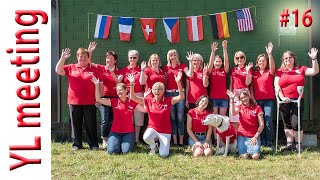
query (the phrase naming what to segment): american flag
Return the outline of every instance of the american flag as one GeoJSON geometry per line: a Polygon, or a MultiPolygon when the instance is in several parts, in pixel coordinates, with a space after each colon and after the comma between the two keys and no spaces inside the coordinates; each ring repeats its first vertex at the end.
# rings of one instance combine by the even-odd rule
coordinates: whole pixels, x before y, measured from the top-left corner
{"type": "Polygon", "coordinates": [[[238,28],[240,32],[248,31],[252,31],[253,29],[253,25],[251,15],[249,8],[245,8],[243,9],[235,10],[236,18],[237,18],[238,28]]]}

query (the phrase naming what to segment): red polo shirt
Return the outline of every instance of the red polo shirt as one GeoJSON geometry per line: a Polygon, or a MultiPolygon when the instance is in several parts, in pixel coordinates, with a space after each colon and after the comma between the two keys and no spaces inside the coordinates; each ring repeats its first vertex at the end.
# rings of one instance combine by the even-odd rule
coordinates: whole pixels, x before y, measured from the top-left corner
{"type": "Polygon", "coordinates": [[[241,136],[249,137],[249,138],[253,137],[256,133],[258,129],[259,125],[258,120],[258,116],[259,114],[263,114],[263,112],[260,106],[256,104],[252,106],[250,106],[248,107],[243,105],[239,105],[239,122],[238,135],[241,136]]]}
{"type": "Polygon", "coordinates": [[[203,86],[203,70],[202,68],[195,72],[194,71],[193,77],[187,77],[187,81],[188,79],[190,83],[189,91],[187,92],[188,94],[188,100],[187,98],[188,103],[195,103],[198,98],[203,95],[207,95],[207,88],[203,86]]]}
{"type": "Polygon", "coordinates": [[[273,83],[274,77],[270,72],[269,70],[266,70],[261,73],[259,72],[261,71],[254,71],[253,74],[253,88],[254,96],[256,100],[270,99],[274,99],[275,96],[273,83]]]}
{"type": "MultiPolygon", "coordinates": [[[[245,83],[247,73],[245,69],[245,67],[243,67],[240,69],[237,68],[239,67],[233,67],[231,71],[232,87],[233,90],[238,89],[248,88],[248,87],[245,83]]],[[[250,69],[249,74],[252,74],[252,69],[250,69]]]]}
{"type": "Polygon", "coordinates": [[[139,81],[140,79],[141,68],[138,66],[134,67],[136,68],[130,68],[132,67],[128,66],[124,68],[123,68],[121,72],[121,73],[123,76],[123,80],[127,86],[128,90],[129,93],[130,91],[130,83],[128,79],[127,80],[127,75],[129,74],[133,74],[135,78],[134,92],[137,93],[143,93],[143,88],[139,81]]]}
{"type": "Polygon", "coordinates": [[[148,77],[148,78],[146,82],[146,89],[152,89],[152,86],[157,82],[162,82],[165,86],[166,84],[166,76],[164,71],[159,68],[159,73],[158,73],[151,68],[147,68],[145,69],[145,73],[148,77]]]}
{"type": "MultiPolygon", "coordinates": [[[[276,76],[280,78],[279,83],[280,86],[283,93],[285,97],[294,98],[298,98],[299,96],[297,89],[297,86],[304,86],[305,80],[304,75],[305,77],[305,72],[308,67],[304,66],[300,66],[298,67],[294,67],[291,71],[288,69],[284,69],[280,68],[276,73],[276,76]]],[[[304,98],[304,95],[302,95],[302,98],[304,98]]]]}
{"type": "Polygon", "coordinates": [[[227,78],[227,72],[222,68],[217,69],[213,68],[212,71],[209,76],[210,80],[210,98],[215,99],[228,99],[228,97],[226,93],[227,89],[227,84],[226,86],[227,78]]]}
{"type": "Polygon", "coordinates": [[[65,65],[63,68],[65,72],[65,76],[69,77],[68,78],[69,83],[68,92],[68,104],[77,105],[94,105],[96,101],[95,98],[95,86],[91,79],[94,76],[100,79],[101,79],[101,74],[97,67],[93,66],[90,64],[85,68],[83,68],[77,64],[68,64],[70,65],[65,65]]]}
{"type": "Polygon", "coordinates": [[[148,128],[152,128],[158,132],[159,133],[171,134],[172,132],[170,117],[170,110],[172,97],[164,97],[159,101],[161,102],[156,102],[155,98],[150,96],[144,98],[144,104],[147,110],[149,119],[148,128]]]}
{"type": "Polygon", "coordinates": [[[201,133],[202,132],[206,132],[208,130],[208,126],[207,125],[203,125],[202,122],[205,120],[206,116],[210,113],[207,111],[206,110],[200,113],[201,112],[198,112],[197,108],[193,108],[188,111],[188,115],[191,117],[192,121],[192,131],[195,132],[201,133]]]}
{"type": "Polygon", "coordinates": [[[128,99],[127,100],[126,102],[122,102],[119,98],[110,98],[112,108],[113,112],[113,121],[111,129],[111,132],[122,133],[129,133],[134,132],[134,126],[132,121],[132,117],[135,109],[137,105],[137,103],[128,99]]]}
{"type": "MultiPolygon", "coordinates": [[[[102,79],[101,79],[103,83],[104,87],[104,96],[113,97],[118,97],[116,91],[116,83],[113,78],[110,71],[108,70],[106,66],[102,65],[99,64],[98,67],[102,75],[102,79]]],[[[115,68],[114,72],[117,77],[119,76],[121,71],[117,68],[115,68]]]]}
{"type": "MultiPolygon", "coordinates": [[[[177,76],[178,72],[182,72],[183,75],[184,73],[184,69],[187,68],[186,64],[180,63],[180,65],[175,67],[176,68],[174,68],[170,66],[165,66],[163,69],[163,70],[167,75],[167,82],[166,89],[169,90],[178,90],[178,87],[174,76],[177,76]]],[[[184,89],[184,85],[182,79],[183,79],[182,77],[180,81],[182,86],[184,89]]]]}

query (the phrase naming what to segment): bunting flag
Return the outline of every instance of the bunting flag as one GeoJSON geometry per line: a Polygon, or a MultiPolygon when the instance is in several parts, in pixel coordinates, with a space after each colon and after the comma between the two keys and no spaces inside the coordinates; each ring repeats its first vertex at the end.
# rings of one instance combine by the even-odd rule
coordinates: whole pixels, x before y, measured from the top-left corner
{"type": "Polygon", "coordinates": [[[253,30],[253,26],[250,10],[249,8],[242,8],[244,9],[235,10],[236,17],[238,25],[238,28],[240,32],[248,31],[252,31],[253,30]]]}
{"type": "Polygon", "coordinates": [[[202,16],[188,16],[190,17],[186,17],[187,26],[188,36],[188,40],[191,41],[199,41],[203,40],[203,29],[202,20],[202,16]]]}
{"type": "Polygon", "coordinates": [[[108,38],[111,24],[112,20],[112,16],[104,15],[97,15],[97,19],[96,24],[94,38],[100,38],[104,39],[108,38]]]}
{"type": "Polygon", "coordinates": [[[172,43],[179,43],[180,39],[179,21],[179,18],[177,17],[171,17],[169,18],[163,18],[163,21],[167,36],[167,39],[172,43]]]}
{"type": "Polygon", "coordinates": [[[224,13],[215,14],[211,14],[210,17],[212,27],[213,37],[216,39],[221,39],[230,37],[228,25],[228,21],[226,12],[222,12],[224,13]]]}
{"type": "Polygon", "coordinates": [[[119,17],[118,20],[119,26],[119,30],[120,40],[123,41],[130,41],[131,32],[133,23],[133,17],[119,17]]]}
{"type": "Polygon", "coordinates": [[[156,41],[156,20],[158,19],[154,18],[140,18],[141,26],[145,39],[147,43],[155,43],[156,41]]]}

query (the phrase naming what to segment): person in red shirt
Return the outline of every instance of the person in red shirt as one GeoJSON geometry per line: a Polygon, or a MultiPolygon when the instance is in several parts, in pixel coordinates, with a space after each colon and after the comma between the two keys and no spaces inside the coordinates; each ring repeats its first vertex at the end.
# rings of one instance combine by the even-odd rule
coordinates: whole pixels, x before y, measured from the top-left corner
{"type": "Polygon", "coordinates": [[[144,60],[141,64],[140,85],[146,85],[145,88],[145,90],[151,89],[154,83],[155,84],[157,82],[162,82],[165,86],[166,84],[166,75],[164,71],[159,67],[161,67],[161,63],[160,58],[157,54],[152,54],[149,59],[148,64],[148,68],[146,68],[146,63],[144,60]]]}
{"type": "MultiPolygon", "coordinates": [[[[192,77],[193,75],[193,67],[190,59],[189,64],[189,69],[186,64],[180,62],[178,52],[174,49],[172,49],[168,51],[167,56],[167,64],[163,69],[164,71],[167,75],[167,79],[166,94],[165,92],[166,97],[173,97],[178,95],[178,89],[177,85],[175,81],[175,75],[176,77],[179,72],[185,73],[188,77],[192,77]]],[[[171,112],[170,116],[172,128],[172,132],[173,142],[174,145],[178,145],[178,140],[177,135],[179,135],[179,145],[183,147],[183,143],[185,128],[185,124],[184,126],[185,120],[185,100],[183,100],[172,106],[171,107],[171,112]]],[[[181,83],[183,88],[185,87],[181,78],[181,83]]]]}
{"type": "Polygon", "coordinates": [[[118,154],[120,153],[125,154],[133,151],[135,139],[134,126],[133,127],[132,117],[135,109],[139,109],[141,111],[145,111],[143,107],[139,105],[138,107],[136,102],[130,100],[127,96],[127,91],[128,93],[127,86],[123,83],[117,83],[116,88],[118,98],[101,98],[99,90],[99,86],[100,82],[96,77],[92,77],[92,81],[95,85],[95,98],[97,102],[107,106],[112,107],[113,113],[113,117],[114,119],[112,125],[111,130],[108,136],[107,147],[107,152],[110,154],[118,154]]]}
{"type": "MultiPolygon", "coordinates": [[[[245,54],[241,51],[237,51],[234,56],[234,63],[237,66],[231,69],[230,87],[231,91],[236,95],[235,101],[234,99],[235,106],[239,105],[239,99],[238,101],[239,93],[243,89],[247,90],[252,80],[252,72],[251,68],[253,67],[253,63],[249,61],[248,65],[245,66],[246,58],[245,54]]],[[[238,115],[234,116],[233,117],[230,113],[230,121],[234,126],[236,130],[238,129],[239,117],[238,115]]]]}
{"type": "Polygon", "coordinates": [[[88,142],[90,149],[94,150],[98,150],[97,131],[96,109],[95,104],[94,90],[94,86],[91,82],[91,79],[94,75],[101,79],[101,74],[97,67],[90,64],[89,61],[89,54],[88,50],[83,48],[79,48],[76,55],[78,62],[77,64],[71,64],[65,65],[65,62],[70,56],[71,49],[67,48],[62,50],[61,56],[57,64],[55,69],[56,73],[62,76],[67,76],[69,84],[68,93],[68,102],[70,114],[71,126],[71,137],[73,142],[72,146],[73,150],[83,149],[82,142],[82,127],[83,122],[88,136],[88,142]]]}
{"type": "Polygon", "coordinates": [[[254,159],[259,159],[261,150],[260,151],[261,145],[261,141],[260,136],[262,131],[264,127],[263,112],[260,106],[256,104],[252,96],[247,89],[245,89],[240,91],[239,96],[240,103],[237,109],[233,103],[236,95],[229,90],[226,91],[229,96],[230,100],[230,110],[232,115],[239,114],[239,126],[237,134],[237,142],[238,150],[240,157],[246,159],[250,157],[254,159]]]}
{"type": "Polygon", "coordinates": [[[272,145],[273,128],[272,117],[273,107],[275,94],[274,93],[273,82],[275,71],[275,65],[272,53],[273,46],[270,41],[266,47],[265,46],[268,57],[264,54],[260,54],[257,58],[255,67],[256,69],[253,73],[253,84],[250,89],[251,93],[258,104],[263,110],[264,114],[265,127],[261,135],[261,140],[262,146],[265,146],[271,149],[272,145]]]}
{"type": "MultiPolygon", "coordinates": [[[[139,54],[137,50],[129,50],[128,53],[128,57],[129,65],[126,67],[122,69],[121,73],[123,77],[123,80],[129,89],[130,91],[130,83],[126,76],[129,74],[133,74],[135,78],[135,82],[137,82],[134,87],[136,96],[141,97],[143,97],[143,88],[139,81],[140,78],[141,70],[140,66],[137,65],[137,63],[139,59],[139,54]]],[[[144,124],[144,113],[139,111],[136,109],[134,112],[135,133],[135,142],[139,144],[139,140],[141,128],[144,124]]]]}
{"type": "Polygon", "coordinates": [[[187,58],[187,59],[192,61],[193,71],[193,76],[191,77],[186,77],[186,104],[187,108],[192,109],[196,107],[195,103],[198,98],[203,95],[207,95],[207,88],[209,83],[208,80],[208,66],[203,63],[204,62],[203,57],[199,54],[191,52],[189,52],[187,58]]]}
{"type": "MultiPolygon", "coordinates": [[[[281,104],[279,111],[280,111],[280,115],[283,121],[285,134],[287,140],[287,144],[284,150],[295,150],[301,149],[301,142],[303,138],[303,129],[301,128],[299,133],[298,130],[298,108],[296,103],[290,102],[290,99],[297,99],[299,96],[297,89],[298,86],[304,86],[305,80],[304,76],[312,76],[316,75],[319,71],[319,67],[318,63],[317,58],[318,49],[312,48],[308,54],[312,60],[312,67],[310,68],[303,66],[298,66],[297,62],[297,58],[293,52],[289,51],[285,51],[282,56],[282,63],[281,67],[277,70],[276,75],[274,82],[275,90],[279,92],[279,98],[286,103],[281,104]],[[300,143],[298,140],[298,132],[300,135],[300,143]],[[294,146],[294,142],[297,144],[294,146]]],[[[302,120],[304,107],[303,100],[304,96],[302,96],[300,110],[300,120],[302,120]]]]}
{"type": "Polygon", "coordinates": [[[143,98],[135,96],[134,88],[132,88],[134,85],[135,79],[133,75],[128,75],[128,80],[129,78],[131,88],[130,89],[130,99],[144,106],[148,113],[149,120],[148,127],[143,136],[144,141],[149,144],[151,149],[149,153],[151,155],[157,154],[158,147],[156,146],[155,139],[159,139],[160,146],[159,149],[159,153],[161,157],[167,157],[169,154],[170,142],[172,131],[170,119],[170,107],[175,104],[184,99],[184,95],[180,80],[183,74],[180,71],[176,77],[175,75],[175,80],[178,86],[179,95],[174,97],[164,97],[165,87],[162,82],[156,82],[152,87],[152,92],[153,96],[146,96],[143,98]]]}
{"type": "Polygon", "coordinates": [[[201,96],[196,102],[196,108],[192,109],[189,110],[187,116],[187,131],[189,135],[188,144],[192,147],[192,151],[194,156],[201,156],[203,155],[208,156],[212,155],[211,141],[212,129],[213,129],[211,125],[203,125],[202,123],[206,118],[207,115],[213,112],[213,109],[212,104],[210,100],[207,96],[201,96]]]}

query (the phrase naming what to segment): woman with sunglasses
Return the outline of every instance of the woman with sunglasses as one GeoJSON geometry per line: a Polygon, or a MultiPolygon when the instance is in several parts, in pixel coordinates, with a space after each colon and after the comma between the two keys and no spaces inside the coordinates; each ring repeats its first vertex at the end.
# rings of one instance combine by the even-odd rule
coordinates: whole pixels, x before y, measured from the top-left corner
{"type": "MultiPolygon", "coordinates": [[[[291,99],[297,99],[299,96],[297,89],[298,86],[304,86],[305,82],[305,76],[313,76],[319,73],[319,67],[318,63],[317,58],[318,49],[312,48],[310,52],[307,53],[312,60],[312,67],[310,68],[306,66],[299,66],[297,62],[297,58],[293,52],[289,51],[285,51],[282,56],[282,63],[281,67],[277,70],[276,75],[274,82],[275,89],[279,92],[279,98],[286,103],[280,104],[280,115],[283,121],[287,144],[284,150],[301,150],[301,142],[303,138],[303,131],[302,127],[298,133],[298,108],[297,103],[290,102],[291,99]],[[300,143],[298,137],[300,132],[300,143]]],[[[300,120],[302,120],[303,116],[304,105],[303,94],[302,96],[300,110],[300,120]]],[[[301,124],[304,121],[300,121],[301,124]]]]}
{"type": "MultiPolygon", "coordinates": [[[[139,97],[143,97],[143,92],[144,94],[143,88],[139,81],[141,72],[141,68],[137,65],[137,63],[139,60],[139,54],[137,50],[129,50],[128,53],[128,57],[129,65],[126,67],[122,69],[121,73],[123,76],[124,77],[123,80],[127,86],[128,87],[128,91],[130,91],[130,83],[126,75],[133,74],[135,78],[135,82],[137,82],[134,87],[135,91],[135,95],[139,97]]],[[[139,144],[139,140],[141,128],[144,124],[144,117],[145,113],[141,112],[136,109],[135,108],[134,114],[135,134],[135,142],[139,144]]]]}
{"type": "Polygon", "coordinates": [[[255,103],[255,101],[249,91],[244,89],[239,92],[239,99],[240,103],[237,109],[233,102],[236,95],[229,90],[226,91],[230,99],[230,111],[232,115],[239,114],[239,125],[237,135],[237,145],[239,154],[241,158],[247,159],[251,157],[253,159],[259,159],[261,150],[260,151],[261,145],[261,141],[260,136],[262,131],[264,127],[263,112],[260,106],[255,103]]]}
{"type": "MultiPolygon", "coordinates": [[[[173,97],[178,95],[179,91],[178,92],[178,87],[175,81],[175,76],[177,76],[179,72],[181,72],[185,74],[189,77],[193,77],[193,67],[191,61],[189,61],[189,69],[186,64],[180,62],[178,52],[174,49],[172,49],[168,51],[167,56],[167,64],[163,69],[164,71],[167,75],[167,79],[166,94],[165,92],[166,97],[173,97]]],[[[172,128],[173,145],[176,145],[183,146],[183,142],[185,129],[185,100],[183,100],[170,107],[171,108],[171,112],[170,116],[172,128]],[[178,140],[177,135],[179,135],[179,143],[178,140]]],[[[185,88],[181,77],[181,82],[182,88],[185,88]]]]}
{"type": "Polygon", "coordinates": [[[272,117],[273,107],[275,95],[273,86],[273,82],[275,71],[275,65],[274,60],[272,54],[273,46],[270,41],[266,47],[265,46],[266,50],[267,56],[264,54],[260,54],[257,58],[255,67],[256,69],[253,73],[253,84],[251,87],[251,93],[254,97],[259,106],[263,109],[264,115],[264,121],[265,127],[261,135],[261,140],[262,146],[268,147],[269,149],[272,148],[273,125],[272,121],[272,117]]]}
{"type": "MultiPolygon", "coordinates": [[[[235,107],[240,104],[239,103],[238,98],[239,97],[239,93],[241,90],[245,90],[249,91],[249,89],[248,88],[252,80],[252,70],[253,64],[254,63],[250,62],[245,67],[246,58],[245,54],[241,51],[237,51],[234,56],[234,62],[236,66],[231,70],[230,87],[231,90],[236,96],[233,103],[234,103],[235,107]]],[[[234,126],[236,130],[238,129],[239,119],[239,115],[234,116],[230,114],[230,121],[234,126]]]]}

